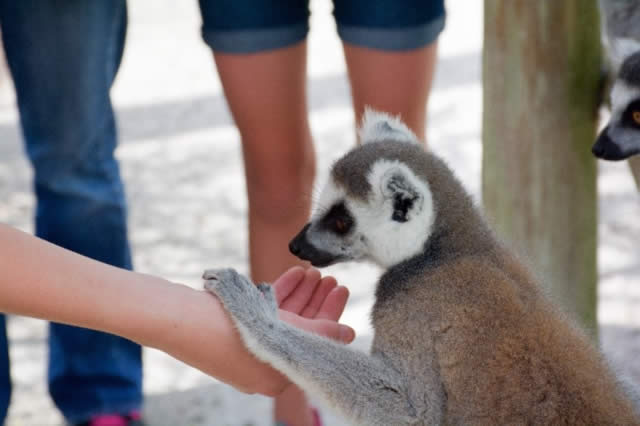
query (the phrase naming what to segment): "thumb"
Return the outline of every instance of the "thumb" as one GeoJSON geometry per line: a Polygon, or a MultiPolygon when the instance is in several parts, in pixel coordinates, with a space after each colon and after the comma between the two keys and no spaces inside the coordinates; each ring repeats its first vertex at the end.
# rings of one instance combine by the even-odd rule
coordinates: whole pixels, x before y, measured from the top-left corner
{"type": "Polygon", "coordinates": [[[286,311],[280,311],[280,319],[298,328],[344,343],[349,343],[353,341],[355,337],[355,331],[350,327],[346,325],[338,323],[334,321],[325,319],[310,319],[302,317],[286,311]]]}

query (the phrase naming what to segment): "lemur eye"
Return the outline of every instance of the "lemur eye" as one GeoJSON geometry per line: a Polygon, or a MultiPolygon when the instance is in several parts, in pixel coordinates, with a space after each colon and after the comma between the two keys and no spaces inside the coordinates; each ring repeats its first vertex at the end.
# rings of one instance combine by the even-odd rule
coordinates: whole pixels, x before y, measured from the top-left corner
{"type": "Polygon", "coordinates": [[[340,234],[345,234],[348,230],[349,227],[347,223],[344,219],[340,218],[339,218],[335,220],[334,225],[335,230],[340,234]]]}
{"type": "Polygon", "coordinates": [[[633,119],[636,124],[640,125],[640,110],[635,110],[634,112],[633,110],[632,117],[633,119]]]}
{"type": "Polygon", "coordinates": [[[321,225],[327,230],[339,235],[344,235],[351,231],[354,224],[354,220],[346,208],[344,202],[339,202],[332,206],[332,207],[323,218],[321,221],[321,225]]]}

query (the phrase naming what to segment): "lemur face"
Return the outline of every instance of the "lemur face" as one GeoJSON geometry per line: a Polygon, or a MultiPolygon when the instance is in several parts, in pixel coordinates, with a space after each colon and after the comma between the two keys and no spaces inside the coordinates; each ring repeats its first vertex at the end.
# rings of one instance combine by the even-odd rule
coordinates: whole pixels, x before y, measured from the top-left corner
{"type": "MultiPolygon", "coordinates": [[[[379,159],[372,163],[365,173],[368,190],[363,194],[356,194],[347,182],[339,182],[334,174],[321,195],[319,204],[310,221],[291,242],[289,247],[292,253],[316,266],[320,267],[347,260],[370,260],[385,268],[392,266],[415,255],[421,251],[430,233],[434,217],[432,198],[428,185],[422,181],[404,164],[397,160],[379,159]]],[[[353,156],[348,160],[358,163],[358,159],[353,156]]],[[[358,148],[351,154],[357,153],[358,148]]]]}
{"type": "Polygon", "coordinates": [[[640,153],[640,88],[634,87],[622,80],[618,80],[613,87],[611,94],[612,111],[609,124],[602,130],[597,140],[592,149],[595,156],[606,160],[623,160],[636,154],[640,153]]]}
{"type": "Polygon", "coordinates": [[[611,115],[609,123],[601,132],[591,150],[596,157],[608,160],[622,160],[640,153],[640,52],[629,56],[622,64],[615,83],[611,91],[611,115]]]}
{"type": "Polygon", "coordinates": [[[429,236],[434,220],[434,211],[432,197],[426,178],[419,178],[414,167],[419,168],[421,163],[414,160],[425,153],[417,138],[409,128],[396,117],[366,109],[359,135],[362,145],[353,149],[334,164],[329,181],[321,194],[319,203],[310,221],[290,243],[289,248],[293,254],[320,267],[347,260],[370,260],[383,267],[390,267],[421,252],[429,236]]]}
{"type": "Polygon", "coordinates": [[[346,193],[330,183],[321,194],[321,201],[310,221],[291,242],[289,246],[291,252],[302,259],[310,261],[313,266],[321,267],[342,261],[363,259],[366,255],[365,244],[357,223],[353,208],[347,200],[346,193]]]}
{"type": "Polygon", "coordinates": [[[366,109],[359,135],[362,145],[352,150],[334,164],[329,181],[321,194],[319,203],[310,221],[290,243],[291,253],[320,267],[347,260],[370,260],[383,267],[389,267],[414,256],[422,250],[429,236],[434,220],[434,211],[432,197],[428,183],[407,165],[424,152],[417,138],[409,128],[396,117],[366,109]]]}

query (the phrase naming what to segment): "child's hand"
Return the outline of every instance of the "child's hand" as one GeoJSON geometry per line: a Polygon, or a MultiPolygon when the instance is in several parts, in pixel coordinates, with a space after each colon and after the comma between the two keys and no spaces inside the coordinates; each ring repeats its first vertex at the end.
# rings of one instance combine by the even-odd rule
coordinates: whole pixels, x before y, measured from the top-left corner
{"type": "Polygon", "coordinates": [[[285,321],[297,327],[347,343],[351,342],[355,337],[355,332],[350,327],[337,323],[345,307],[349,294],[346,287],[338,286],[334,277],[322,277],[318,270],[311,268],[293,267],[280,276],[273,284],[280,311],[280,318],[285,321]]]}
{"type": "MultiPolygon", "coordinates": [[[[318,270],[293,267],[276,279],[272,286],[279,309],[278,314],[280,319],[296,327],[345,343],[351,342],[355,336],[353,329],[337,322],[345,307],[349,294],[345,287],[337,286],[336,280],[331,277],[322,278],[318,270]]],[[[227,350],[227,353],[235,353],[235,359],[248,358],[241,362],[235,363],[233,366],[245,364],[236,371],[225,370],[224,381],[232,385],[237,389],[247,393],[259,393],[270,396],[279,395],[292,385],[287,378],[266,364],[259,361],[247,351],[237,332],[232,332],[237,347],[227,350]]],[[[233,330],[232,322],[228,322],[229,329],[233,330]]]]}

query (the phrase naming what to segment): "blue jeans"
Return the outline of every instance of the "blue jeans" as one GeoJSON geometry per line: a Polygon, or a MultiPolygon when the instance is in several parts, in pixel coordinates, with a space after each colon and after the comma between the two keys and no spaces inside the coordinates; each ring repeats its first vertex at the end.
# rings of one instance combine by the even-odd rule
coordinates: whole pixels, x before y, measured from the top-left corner
{"type": "MultiPolygon", "coordinates": [[[[34,168],[34,184],[37,201],[35,228],[38,236],[58,245],[111,265],[131,269],[131,257],[127,238],[125,197],[118,166],[114,156],[117,139],[115,122],[109,92],[121,61],[127,21],[125,0],[0,0],[0,26],[8,63],[14,80],[27,154],[34,168]]],[[[142,401],[142,379],[141,348],[128,340],[103,333],[52,323],[49,332],[49,361],[48,380],[50,395],[69,422],[81,422],[98,413],[126,412],[140,408],[142,401]]],[[[5,418],[11,392],[4,317],[0,318],[0,422],[5,418]]]]}

